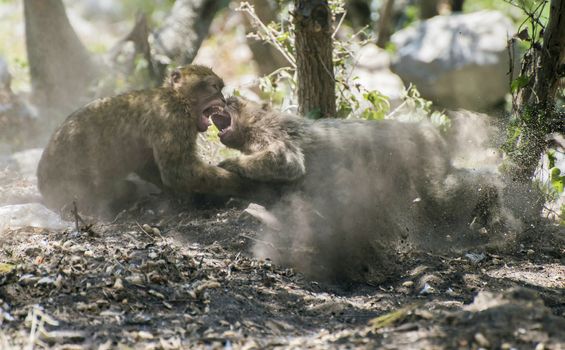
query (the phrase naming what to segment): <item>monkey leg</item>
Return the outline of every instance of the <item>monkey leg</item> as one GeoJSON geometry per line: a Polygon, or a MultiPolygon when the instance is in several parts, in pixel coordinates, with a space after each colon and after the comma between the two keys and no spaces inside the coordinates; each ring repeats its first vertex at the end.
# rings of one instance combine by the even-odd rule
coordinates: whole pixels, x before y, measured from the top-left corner
{"type": "Polygon", "coordinates": [[[163,182],[161,178],[161,174],[158,166],[154,159],[151,159],[143,164],[142,166],[138,168],[135,172],[142,180],[149,182],[155,185],[161,189],[164,187],[163,182]]]}
{"type": "Polygon", "coordinates": [[[59,198],[58,208],[62,216],[72,218],[75,203],[76,204],[78,213],[110,219],[120,211],[127,208],[133,204],[137,198],[136,193],[136,185],[132,182],[124,179],[94,186],[81,181],[76,183],[66,185],[62,190],[73,195],[59,198]]]}

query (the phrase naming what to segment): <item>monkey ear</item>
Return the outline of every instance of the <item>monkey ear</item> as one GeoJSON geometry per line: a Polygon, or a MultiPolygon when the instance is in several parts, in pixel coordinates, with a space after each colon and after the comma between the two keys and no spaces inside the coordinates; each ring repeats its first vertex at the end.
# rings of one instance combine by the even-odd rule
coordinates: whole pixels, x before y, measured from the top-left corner
{"type": "Polygon", "coordinates": [[[170,84],[171,86],[175,86],[180,80],[181,76],[181,72],[177,69],[176,69],[170,73],[170,84]]]}

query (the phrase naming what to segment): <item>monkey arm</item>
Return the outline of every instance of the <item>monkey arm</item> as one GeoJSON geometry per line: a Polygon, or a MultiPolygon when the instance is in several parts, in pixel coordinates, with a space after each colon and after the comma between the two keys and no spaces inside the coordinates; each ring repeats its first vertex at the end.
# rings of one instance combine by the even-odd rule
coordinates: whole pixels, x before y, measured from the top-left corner
{"type": "Polygon", "coordinates": [[[253,180],[262,181],[293,181],[301,177],[305,174],[305,167],[304,156],[300,148],[293,151],[283,147],[273,149],[271,145],[271,148],[248,155],[227,159],[221,162],[219,166],[232,172],[253,180]]]}
{"type": "Polygon", "coordinates": [[[206,164],[195,157],[191,156],[185,152],[155,152],[155,156],[163,184],[175,191],[179,191],[187,193],[200,193],[224,196],[239,195],[247,191],[247,181],[237,174],[224,169],[206,164]]]}

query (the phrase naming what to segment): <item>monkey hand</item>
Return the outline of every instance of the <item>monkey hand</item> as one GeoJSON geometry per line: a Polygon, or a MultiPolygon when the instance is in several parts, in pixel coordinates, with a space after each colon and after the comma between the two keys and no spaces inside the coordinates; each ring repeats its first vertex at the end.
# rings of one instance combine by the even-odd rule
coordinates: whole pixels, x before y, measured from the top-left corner
{"type": "Polygon", "coordinates": [[[220,167],[228,171],[244,176],[244,172],[242,167],[239,162],[238,158],[231,158],[221,161],[218,165],[218,167],[220,167]]]}

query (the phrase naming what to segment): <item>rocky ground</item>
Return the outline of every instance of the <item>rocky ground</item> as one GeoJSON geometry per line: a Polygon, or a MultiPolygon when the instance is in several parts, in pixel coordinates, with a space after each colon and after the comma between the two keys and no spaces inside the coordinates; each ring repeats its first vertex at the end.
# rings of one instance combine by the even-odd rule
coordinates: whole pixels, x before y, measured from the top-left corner
{"type": "Polygon", "coordinates": [[[352,348],[421,349],[565,349],[565,248],[563,230],[553,226],[533,229],[518,242],[503,251],[489,246],[436,255],[415,251],[401,256],[399,274],[380,285],[337,285],[310,280],[290,268],[255,259],[249,252],[261,229],[260,224],[241,214],[248,203],[233,201],[215,208],[200,208],[168,198],[153,196],[107,223],[85,217],[78,233],[75,222],[61,222],[52,217],[41,222],[9,220],[8,192],[11,204],[19,194],[23,201],[34,200],[33,176],[14,173],[26,166],[5,167],[1,186],[4,196],[0,243],[0,349],[38,348],[71,349],[217,349],[240,349],[286,348],[305,349],[352,348]]]}

